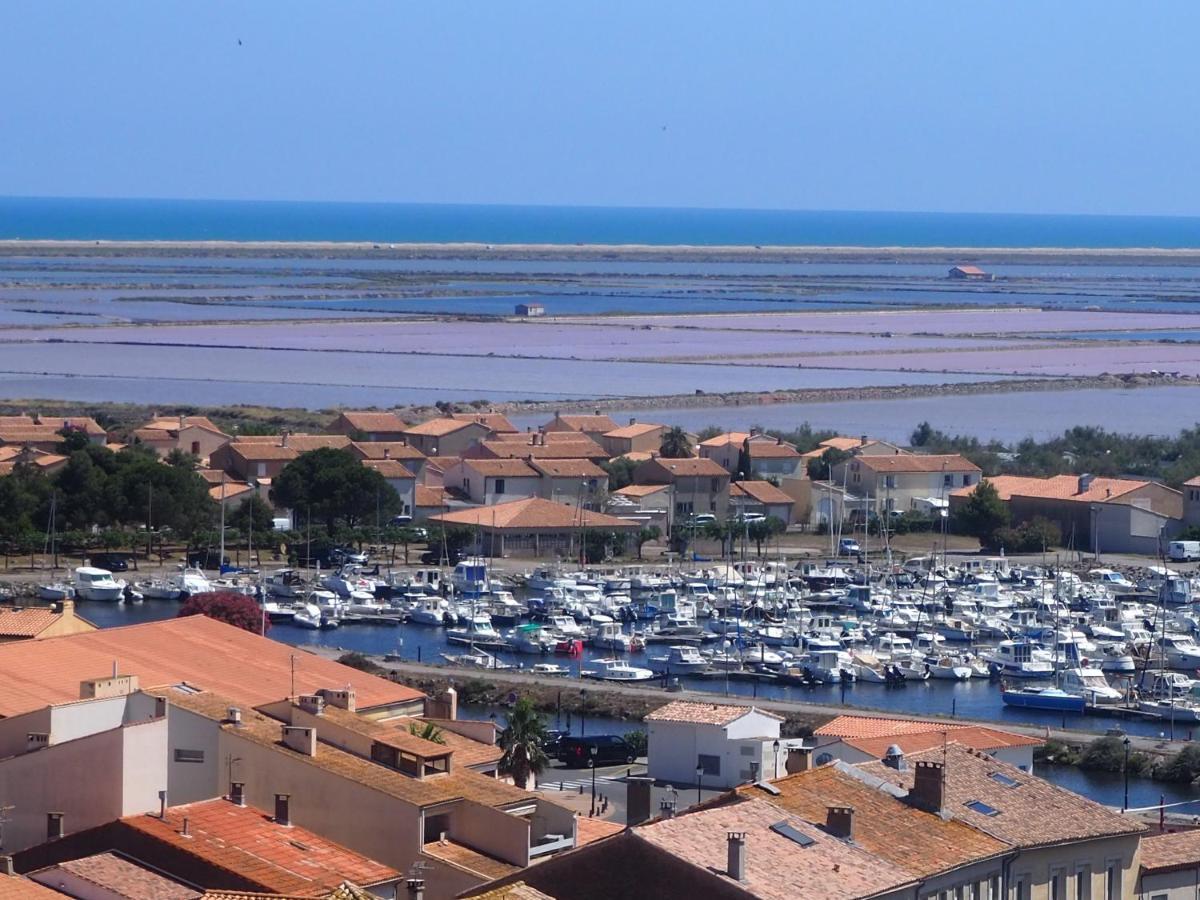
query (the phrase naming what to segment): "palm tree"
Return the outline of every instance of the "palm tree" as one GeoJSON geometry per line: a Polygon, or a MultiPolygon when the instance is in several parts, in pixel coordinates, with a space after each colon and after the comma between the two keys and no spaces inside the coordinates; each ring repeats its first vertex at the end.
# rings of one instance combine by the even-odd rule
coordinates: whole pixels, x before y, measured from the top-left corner
{"type": "Polygon", "coordinates": [[[410,734],[414,735],[428,741],[439,744],[445,744],[445,740],[442,734],[442,730],[432,722],[419,723],[414,722],[410,724],[410,734]]]}
{"type": "Polygon", "coordinates": [[[512,776],[517,787],[528,788],[530,777],[541,773],[549,761],[542,747],[546,737],[545,724],[534,708],[532,700],[527,697],[519,699],[507,719],[506,727],[500,733],[498,741],[503,753],[499,763],[499,772],[512,776]]]}
{"type": "Polygon", "coordinates": [[[664,433],[660,447],[661,457],[679,459],[690,458],[693,454],[691,442],[687,433],[680,426],[674,426],[664,433]]]}

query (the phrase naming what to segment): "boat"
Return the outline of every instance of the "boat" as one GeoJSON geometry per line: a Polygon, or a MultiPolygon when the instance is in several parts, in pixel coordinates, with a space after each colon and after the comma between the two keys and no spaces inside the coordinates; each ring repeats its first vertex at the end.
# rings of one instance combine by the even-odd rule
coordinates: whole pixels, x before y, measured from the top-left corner
{"type": "Polygon", "coordinates": [[[84,566],[74,569],[73,586],[77,597],[81,600],[107,602],[119,602],[123,599],[127,586],[125,581],[115,579],[110,571],[93,567],[84,566]]]}
{"type": "Polygon", "coordinates": [[[612,622],[598,624],[589,641],[592,646],[600,649],[617,650],[623,652],[628,652],[632,649],[633,639],[622,631],[620,623],[612,622]]]}
{"type": "Polygon", "coordinates": [[[480,557],[468,557],[458,562],[451,574],[450,579],[452,585],[458,593],[468,597],[477,597],[489,591],[488,564],[487,559],[480,557]]]}
{"type": "Polygon", "coordinates": [[[472,651],[460,654],[441,653],[442,658],[451,664],[461,666],[478,669],[502,670],[515,668],[510,664],[503,662],[493,655],[481,650],[470,650],[472,651]]]}
{"type": "Polygon", "coordinates": [[[477,615],[470,618],[464,627],[446,630],[446,640],[451,643],[463,644],[486,647],[505,648],[509,646],[507,641],[494,627],[489,616],[483,615],[477,615]]]}
{"type": "Polygon", "coordinates": [[[316,630],[321,628],[323,623],[323,615],[319,607],[315,604],[310,603],[306,603],[296,608],[291,621],[298,627],[316,630]]]}
{"type": "Polygon", "coordinates": [[[1084,713],[1086,705],[1085,698],[1081,695],[1068,692],[1058,687],[1026,687],[1021,689],[1006,690],[1002,692],[1002,700],[1005,705],[1024,708],[1060,712],[1084,713]]]}
{"type": "Polygon", "coordinates": [[[708,662],[694,645],[672,645],[667,648],[668,652],[666,656],[652,657],[651,661],[657,664],[658,668],[669,674],[684,674],[706,670],[709,666],[708,662]]]}
{"type": "Polygon", "coordinates": [[[633,682],[647,681],[656,678],[655,673],[650,669],[633,666],[622,660],[614,658],[593,660],[592,664],[595,668],[581,672],[582,676],[606,681],[633,682]]]}
{"type": "Polygon", "coordinates": [[[261,608],[263,612],[272,623],[282,623],[291,622],[296,614],[296,609],[289,603],[282,603],[276,600],[267,599],[261,603],[261,608]]]}
{"type": "Polygon", "coordinates": [[[1050,661],[1034,657],[1034,645],[1028,641],[1014,640],[1006,640],[999,643],[991,654],[986,654],[983,658],[993,673],[1008,677],[1052,679],[1054,672],[1054,664],[1050,661]]]}
{"type": "Polygon", "coordinates": [[[181,599],[183,594],[182,588],[174,585],[167,579],[152,579],[148,581],[136,582],[133,587],[148,599],[173,601],[181,599]]]}
{"type": "Polygon", "coordinates": [[[263,582],[268,595],[288,599],[297,599],[304,596],[307,590],[307,584],[302,574],[292,569],[281,569],[268,576],[263,582]]]}
{"type": "Polygon", "coordinates": [[[372,579],[365,576],[360,565],[353,563],[346,563],[334,572],[322,577],[320,582],[321,586],[333,591],[342,597],[347,598],[360,593],[364,593],[373,597],[377,589],[380,585],[372,579]]]}
{"type": "Polygon", "coordinates": [[[38,586],[36,593],[37,599],[49,602],[60,602],[64,600],[72,599],[75,595],[74,588],[69,584],[59,582],[38,586]]]}
{"type": "Polygon", "coordinates": [[[541,624],[526,624],[513,629],[509,636],[511,647],[514,652],[536,655],[541,655],[551,652],[557,642],[555,638],[548,634],[541,624]]]}
{"type": "Polygon", "coordinates": [[[1195,723],[1200,722],[1200,707],[1187,700],[1179,698],[1172,699],[1150,699],[1139,701],[1138,708],[1144,714],[1156,716],[1161,719],[1173,722],[1195,723]]]}
{"type": "Polygon", "coordinates": [[[437,596],[427,596],[421,601],[420,605],[411,610],[409,621],[414,624],[425,625],[437,627],[444,625],[449,607],[447,600],[437,596]]]}
{"type": "Polygon", "coordinates": [[[1200,667],[1200,647],[1190,635],[1166,634],[1159,638],[1157,643],[1164,665],[1173,668],[1185,670],[1195,670],[1200,667]]]}
{"type": "Polygon", "coordinates": [[[561,665],[550,663],[535,663],[528,671],[532,674],[540,676],[559,677],[565,677],[570,675],[570,669],[561,665]]]}
{"type": "Polygon", "coordinates": [[[926,658],[927,669],[931,678],[940,680],[963,681],[970,679],[973,674],[973,669],[955,658],[947,656],[926,658]]]}
{"type": "Polygon", "coordinates": [[[1061,687],[1069,693],[1081,695],[1088,705],[1094,706],[1118,703],[1124,698],[1122,692],[1109,685],[1102,671],[1096,668],[1078,666],[1066,669],[1061,674],[1061,687]]]}

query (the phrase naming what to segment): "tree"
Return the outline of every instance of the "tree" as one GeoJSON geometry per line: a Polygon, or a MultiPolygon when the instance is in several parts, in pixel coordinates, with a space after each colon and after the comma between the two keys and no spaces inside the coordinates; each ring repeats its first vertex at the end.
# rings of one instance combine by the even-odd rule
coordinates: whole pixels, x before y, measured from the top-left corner
{"type": "Polygon", "coordinates": [[[976,537],[986,546],[994,546],[994,540],[998,531],[1008,523],[1009,513],[1007,506],[1000,498],[995,486],[988,480],[984,478],[968,496],[957,512],[955,518],[956,528],[963,533],[976,537]]]}
{"type": "Polygon", "coordinates": [[[339,522],[351,527],[374,521],[377,515],[384,521],[399,512],[400,501],[396,492],[378,471],[365,467],[350,451],[334,448],[320,448],[301,454],[284,468],[276,480],[271,495],[277,505],[290,508],[325,525],[326,532],[332,537],[339,522]]]}
{"type": "Polygon", "coordinates": [[[755,541],[757,555],[762,556],[764,543],[772,537],[786,532],[786,523],[774,516],[749,523],[749,537],[755,541]]]}
{"type": "Polygon", "coordinates": [[[192,595],[184,602],[177,617],[204,615],[256,634],[265,634],[269,629],[269,622],[257,602],[252,598],[242,594],[230,592],[210,592],[192,595]]]}
{"type": "Polygon", "coordinates": [[[233,512],[227,515],[226,522],[227,526],[234,528],[243,534],[247,534],[252,530],[255,535],[262,535],[264,542],[274,527],[274,511],[271,506],[255,494],[242,501],[233,512]]]}
{"type": "Polygon", "coordinates": [[[599,529],[586,529],[583,533],[582,539],[586,563],[592,564],[602,562],[610,556],[618,556],[624,551],[625,539],[624,533],[599,529]]]}
{"type": "Polygon", "coordinates": [[[518,787],[528,789],[531,776],[539,775],[548,764],[549,760],[542,748],[546,737],[545,723],[535,709],[532,700],[522,696],[508,715],[506,725],[498,737],[498,742],[503,751],[498,768],[502,774],[510,775],[518,787]]]}
{"type": "Polygon", "coordinates": [[[446,744],[441,728],[431,722],[420,723],[416,722],[412,722],[409,729],[410,734],[431,742],[439,744],[446,744]]]}
{"type": "Polygon", "coordinates": [[[922,421],[914,430],[909,437],[911,447],[923,447],[929,444],[935,433],[934,430],[928,421],[922,421]]]}
{"type": "Polygon", "coordinates": [[[609,477],[609,492],[616,491],[633,483],[633,474],[637,466],[636,462],[625,457],[618,457],[606,462],[601,463],[600,467],[605,470],[609,477]]]}
{"type": "Polygon", "coordinates": [[[664,433],[660,447],[660,455],[665,458],[689,458],[693,456],[693,448],[689,437],[682,427],[674,426],[664,433]]]}
{"type": "Polygon", "coordinates": [[[752,477],[752,464],[749,438],[746,438],[741,446],[732,480],[737,481],[749,479],[752,477]]]}
{"type": "Polygon", "coordinates": [[[851,453],[837,448],[829,447],[819,457],[809,460],[807,467],[809,478],[814,481],[829,481],[832,477],[832,471],[834,467],[850,458],[851,453]]]}
{"type": "Polygon", "coordinates": [[[641,560],[643,547],[645,543],[657,540],[661,537],[661,531],[658,526],[644,526],[639,529],[634,539],[636,546],[638,559],[641,560]]]}

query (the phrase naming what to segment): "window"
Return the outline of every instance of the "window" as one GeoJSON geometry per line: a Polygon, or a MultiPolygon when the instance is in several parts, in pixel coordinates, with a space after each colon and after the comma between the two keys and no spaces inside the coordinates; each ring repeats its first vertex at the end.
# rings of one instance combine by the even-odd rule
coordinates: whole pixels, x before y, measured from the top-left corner
{"type": "Polygon", "coordinates": [[[1110,860],[1106,862],[1104,896],[1104,900],[1120,900],[1121,896],[1122,888],[1121,882],[1122,878],[1122,870],[1120,861],[1116,860],[1110,860]]]}
{"type": "Polygon", "coordinates": [[[720,776],[720,763],[721,761],[719,756],[702,754],[698,756],[698,767],[702,768],[704,775],[720,776]]]}
{"type": "Polygon", "coordinates": [[[1086,864],[1081,864],[1076,867],[1075,876],[1075,900],[1091,900],[1091,889],[1092,873],[1091,866],[1086,864]]]}
{"type": "Polygon", "coordinates": [[[710,492],[715,493],[720,492],[720,479],[717,477],[713,477],[711,480],[710,492]]]}
{"type": "Polygon", "coordinates": [[[1067,900],[1065,886],[1066,875],[1062,869],[1051,869],[1048,884],[1048,900],[1067,900]]]}
{"type": "Polygon", "coordinates": [[[948,487],[953,485],[953,474],[947,474],[943,476],[943,484],[948,487]]]}
{"type": "Polygon", "coordinates": [[[896,486],[895,476],[890,474],[885,476],[885,488],[895,488],[896,486]]]}
{"type": "Polygon", "coordinates": [[[989,877],[988,884],[988,900],[1002,900],[1001,887],[1001,878],[999,874],[994,874],[989,877]]]}
{"type": "Polygon", "coordinates": [[[1030,878],[1029,874],[1022,874],[1014,877],[1013,882],[1012,900],[1030,900],[1031,893],[1030,878]]]}
{"type": "Polygon", "coordinates": [[[192,441],[191,444],[191,454],[196,456],[200,455],[200,441],[192,441]]]}
{"type": "Polygon", "coordinates": [[[174,750],[174,761],[178,763],[203,763],[205,758],[204,750],[195,750],[178,748],[174,750]]]}
{"type": "Polygon", "coordinates": [[[1015,788],[1019,786],[1020,782],[1000,772],[995,772],[990,774],[991,779],[1006,787],[1015,788]]]}
{"type": "Polygon", "coordinates": [[[496,478],[494,484],[494,492],[497,494],[505,494],[505,479],[501,478],[496,478]]]}
{"type": "Polygon", "coordinates": [[[991,817],[999,815],[999,810],[979,800],[973,800],[964,803],[964,806],[979,814],[991,817]]]}

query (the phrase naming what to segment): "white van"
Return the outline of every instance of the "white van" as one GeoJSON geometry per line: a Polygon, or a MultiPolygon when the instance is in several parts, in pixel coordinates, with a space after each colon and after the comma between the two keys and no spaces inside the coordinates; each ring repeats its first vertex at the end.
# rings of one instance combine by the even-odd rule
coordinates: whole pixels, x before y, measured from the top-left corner
{"type": "Polygon", "coordinates": [[[1179,562],[1196,560],[1200,560],[1200,541],[1174,541],[1169,544],[1168,553],[1169,558],[1173,561],[1179,562]]]}

